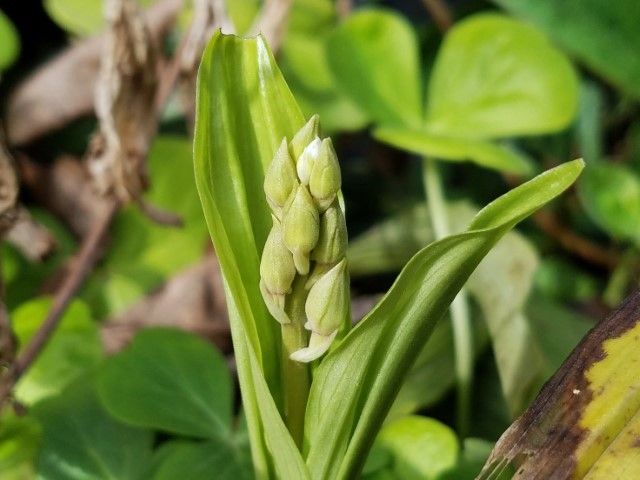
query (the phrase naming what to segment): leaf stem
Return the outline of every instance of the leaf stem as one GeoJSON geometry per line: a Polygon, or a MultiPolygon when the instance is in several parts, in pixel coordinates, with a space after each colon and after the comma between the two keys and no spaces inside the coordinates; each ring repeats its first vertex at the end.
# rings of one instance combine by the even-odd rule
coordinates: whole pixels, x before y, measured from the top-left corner
{"type": "MultiPolygon", "coordinates": [[[[457,388],[457,428],[459,436],[463,439],[467,435],[470,421],[471,386],[473,382],[473,339],[466,291],[462,288],[452,303],[450,309],[453,327],[455,358],[455,364],[457,388]]],[[[423,161],[423,180],[428,200],[427,204],[430,214],[436,240],[446,237],[450,234],[445,198],[442,189],[440,175],[436,161],[425,157],[423,161]]]]}
{"type": "Polygon", "coordinates": [[[310,374],[308,365],[290,360],[289,356],[294,352],[307,346],[308,340],[308,334],[304,327],[305,319],[304,304],[306,295],[305,288],[306,276],[296,278],[294,282],[290,303],[286,306],[285,310],[291,320],[290,324],[281,325],[282,341],[282,366],[284,393],[284,416],[286,425],[297,446],[302,447],[304,428],[304,420],[310,385],[310,374]]]}

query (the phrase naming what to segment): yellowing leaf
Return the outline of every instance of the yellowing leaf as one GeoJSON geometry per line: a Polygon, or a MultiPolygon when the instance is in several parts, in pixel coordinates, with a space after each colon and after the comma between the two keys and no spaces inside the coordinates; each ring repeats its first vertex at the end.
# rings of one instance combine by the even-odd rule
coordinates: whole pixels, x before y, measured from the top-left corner
{"type": "Polygon", "coordinates": [[[479,479],[496,479],[503,472],[513,471],[514,478],[539,479],[562,478],[598,480],[640,478],[640,381],[637,366],[640,361],[640,291],[630,297],[619,309],[590,332],[576,348],[560,369],[542,390],[530,408],[507,430],[495,447],[479,479]]]}

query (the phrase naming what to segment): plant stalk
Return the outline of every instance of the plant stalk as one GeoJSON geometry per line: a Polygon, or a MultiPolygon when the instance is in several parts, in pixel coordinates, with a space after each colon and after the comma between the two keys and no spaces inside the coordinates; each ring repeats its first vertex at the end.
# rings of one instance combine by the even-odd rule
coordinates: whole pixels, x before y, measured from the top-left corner
{"type": "MultiPolygon", "coordinates": [[[[454,340],[456,381],[457,387],[457,428],[460,438],[463,439],[467,436],[470,420],[471,388],[473,381],[473,338],[466,291],[462,289],[451,303],[450,311],[452,320],[454,340]]],[[[423,158],[423,181],[427,197],[427,201],[436,240],[440,240],[450,234],[450,230],[446,208],[446,203],[441,183],[440,175],[436,161],[428,158],[423,158]]]]}
{"type": "Polygon", "coordinates": [[[292,361],[289,357],[292,353],[308,345],[308,332],[304,329],[305,317],[304,305],[306,296],[305,283],[308,277],[304,276],[296,278],[293,285],[289,304],[284,308],[291,320],[290,324],[281,324],[282,342],[282,365],[284,393],[284,416],[286,425],[297,446],[302,447],[304,428],[304,420],[310,385],[310,373],[308,364],[292,361]]]}

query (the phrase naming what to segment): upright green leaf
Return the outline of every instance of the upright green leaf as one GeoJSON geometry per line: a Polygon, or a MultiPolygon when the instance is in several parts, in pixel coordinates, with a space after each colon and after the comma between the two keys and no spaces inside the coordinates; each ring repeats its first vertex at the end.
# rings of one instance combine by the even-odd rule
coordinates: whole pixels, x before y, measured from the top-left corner
{"type": "Polygon", "coordinates": [[[136,426],[161,430],[193,437],[210,438],[226,438],[230,433],[232,414],[232,398],[231,381],[224,358],[208,343],[194,335],[170,328],[155,328],[141,331],[124,351],[108,360],[100,374],[99,389],[101,398],[109,412],[121,421],[136,426]]]}
{"type": "Polygon", "coordinates": [[[277,148],[284,137],[291,138],[305,121],[263,38],[242,39],[217,33],[213,36],[204,53],[199,73],[194,149],[196,181],[207,222],[225,280],[226,294],[238,370],[257,476],[266,479],[272,471],[281,478],[306,478],[308,474],[300,454],[287,431],[278,410],[280,361],[279,330],[277,322],[269,315],[259,291],[259,267],[261,251],[272,223],[262,191],[265,167],[270,163],[277,148]]]}
{"type": "Polygon", "coordinates": [[[153,437],[152,432],[129,427],[111,418],[101,405],[90,379],[83,379],[68,388],[58,396],[45,400],[34,407],[33,412],[42,425],[43,439],[38,462],[38,478],[49,480],[141,480],[145,478],[151,463],[151,453],[153,437]]]}
{"type": "MultiPolygon", "coordinates": [[[[515,413],[521,412],[531,399],[533,391],[539,387],[545,371],[545,363],[540,347],[528,320],[522,312],[524,304],[527,299],[538,264],[537,253],[523,235],[514,231],[508,233],[483,260],[470,277],[466,288],[478,303],[484,320],[489,328],[504,394],[511,411],[515,413]]],[[[349,256],[352,271],[359,275],[396,271],[421,247],[434,240],[428,209],[424,204],[415,207],[410,211],[387,219],[351,242],[349,256]]],[[[478,210],[467,202],[459,201],[449,205],[448,215],[451,220],[453,232],[462,232],[478,210]]],[[[400,400],[406,401],[418,398],[428,399],[442,391],[437,386],[449,385],[453,378],[437,379],[435,384],[418,396],[419,390],[413,381],[410,385],[405,384],[400,392],[400,400]]],[[[425,364],[422,369],[413,369],[409,376],[429,380],[434,369],[425,364]]],[[[438,339],[431,337],[417,364],[428,360],[424,356],[438,339]]],[[[446,359],[441,356],[438,365],[446,366],[446,359]]]]}
{"type": "Polygon", "coordinates": [[[583,162],[578,160],[563,165],[541,175],[504,195],[479,212],[466,233],[446,238],[422,249],[405,267],[390,290],[381,301],[329,354],[316,370],[310,394],[306,420],[307,448],[307,462],[314,479],[352,479],[359,472],[376,433],[382,423],[403,380],[437,322],[473,270],[496,242],[517,223],[570,186],[583,168],[583,162]]]}
{"type": "Polygon", "coordinates": [[[640,49],[640,32],[636,21],[640,16],[640,3],[634,0],[619,0],[611,2],[598,0],[493,0],[511,13],[536,25],[558,44],[583,62],[594,71],[625,92],[640,99],[640,61],[637,53],[640,49]]]}
{"type": "Polygon", "coordinates": [[[458,23],[447,35],[436,60],[429,84],[426,119],[428,131],[442,136],[483,139],[546,133],[566,127],[575,115],[577,104],[577,80],[571,65],[561,52],[555,49],[542,34],[530,26],[504,16],[495,14],[478,14],[458,23]]]}
{"type": "Polygon", "coordinates": [[[370,115],[375,122],[386,125],[400,125],[419,126],[422,121],[422,89],[420,85],[419,58],[417,41],[411,25],[399,15],[388,10],[378,9],[365,9],[350,15],[335,31],[329,41],[328,48],[329,63],[341,88],[353,98],[360,108],[370,115]]]}

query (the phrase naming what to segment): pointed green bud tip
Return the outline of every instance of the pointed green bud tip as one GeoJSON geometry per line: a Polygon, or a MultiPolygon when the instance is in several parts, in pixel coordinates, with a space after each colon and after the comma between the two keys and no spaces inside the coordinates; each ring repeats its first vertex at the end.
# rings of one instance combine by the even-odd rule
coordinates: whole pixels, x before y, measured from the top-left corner
{"type": "Polygon", "coordinates": [[[296,271],[292,255],[284,243],[282,229],[277,219],[272,216],[273,226],[265,243],[260,264],[260,272],[261,278],[269,292],[273,294],[285,295],[291,291],[291,286],[296,275],[296,271]]]}
{"type": "Polygon", "coordinates": [[[295,164],[289,153],[286,137],[282,142],[265,174],[264,189],[268,202],[274,210],[279,210],[284,207],[291,194],[298,184],[295,164]]]}
{"type": "Polygon", "coordinates": [[[268,310],[271,315],[281,324],[289,324],[291,321],[286,313],[284,309],[285,303],[285,296],[270,293],[265,285],[263,280],[260,280],[260,290],[268,310]]]}
{"type": "Polygon", "coordinates": [[[309,184],[310,178],[315,164],[318,159],[320,153],[322,142],[319,137],[315,137],[304,150],[298,159],[296,165],[297,176],[302,184],[307,185],[309,184]]]}
{"type": "Polygon", "coordinates": [[[311,255],[312,259],[321,264],[331,264],[337,262],[346,255],[347,241],[347,230],[344,215],[337,201],[335,200],[320,217],[320,230],[318,242],[311,255]]]}
{"type": "Polygon", "coordinates": [[[319,117],[317,114],[312,116],[309,120],[294,136],[290,144],[290,150],[294,159],[298,159],[304,150],[314,138],[319,135],[319,117]]]}
{"type": "Polygon", "coordinates": [[[293,255],[294,262],[297,270],[300,274],[305,275],[309,273],[309,254],[313,249],[318,241],[319,233],[319,215],[312,198],[305,186],[300,185],[297,189],[293,198],[285,209],[283,220],[283,232],[284,242],[286,246],[293,255]]]}
{"type": "Polygon", "coordinates": [[[327,352],[335,338],[337,334],[337,330],[332,333],[331,335],[325,336],[314,333],[311,334],[309,342],[309,346],[296,351],[289,356],[291,360],[303,363],[308,363],[319,358],[327,352]]]}
{"type": "Polygon", "coordinates": [[[317,159],[312,165],[311,172],[309,178],[309,186],[311,194],[316,200],[323,211],[332,203],[341,186],[341,177],[340,168],[337,157],[330,138],[325,138],[322,142],[319,151],[317,159]]]}
{"type": "Polygon", "coordinates": [[[344,324],[350,309],[349,300],[349,282],[345,258],[321,277],[310,289],[305,305],[305,311],[308,320],[305,327],[317,335],[329,336],[338,330],[344,324]]]}

